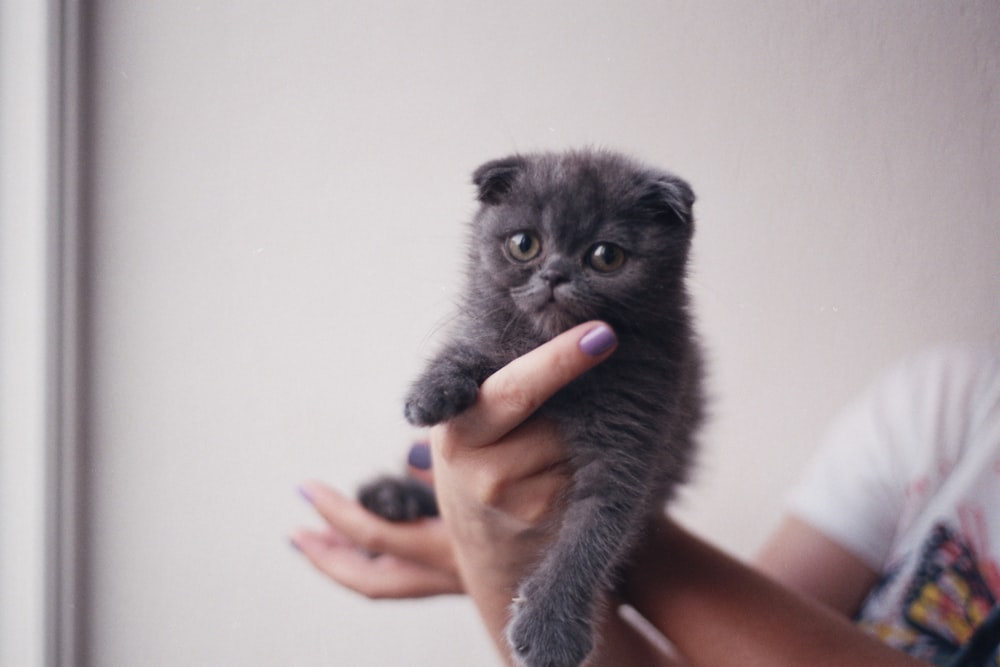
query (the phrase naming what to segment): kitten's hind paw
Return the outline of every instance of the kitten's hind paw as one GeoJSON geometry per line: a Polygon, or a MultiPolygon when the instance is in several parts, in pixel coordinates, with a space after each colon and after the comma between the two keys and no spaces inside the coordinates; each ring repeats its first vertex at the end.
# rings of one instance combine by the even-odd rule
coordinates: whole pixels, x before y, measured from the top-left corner
{"type": "Polygon", "coordinates": [[[445,421],[467,409],[475,402],[479,386],[470,378],[452,378],[450,382],[433,384],[426,382],[418,383],[405,401],[404,413],[407,420],[415,426],[431,426],[445,421]]]}
{"type": "Polygon", "coordinates": [[[518,597],[514,602],[513,617],[507,629],[507,640],[519,667],[580,667],[592,651],[594,644],[592,629],[586,619],[568,617],[564,610],[549,609],[548,605],[533,603],[531,599],[518,597]]]}
{"type": "Polygon", "coordinates": [[[412,521],[425,516],[437,516],[438,512],[435,498],[431,488],[419,481],[408,478],[387,476],[379,478],[362,486],[358,492],[358,501],[368,510],[388,520],[397,522],[412,521]]]}

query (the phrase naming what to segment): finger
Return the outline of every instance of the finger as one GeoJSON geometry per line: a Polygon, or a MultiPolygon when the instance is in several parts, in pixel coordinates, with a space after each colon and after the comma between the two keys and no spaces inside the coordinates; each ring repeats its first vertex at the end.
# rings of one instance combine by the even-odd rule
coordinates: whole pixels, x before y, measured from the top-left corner
{"type": "Polygon", "coordinates": [[[473,454],[489,460],[489,466],[494,472],[496,477],[513,481],[549,472],[554,469],[563,467],[567,462],[567,453],[554,423],[544,419],[528,419],[509,432],[495,443],[493,447],[476,449],[473,454]]]}
{"type": "Polygon", "coordinates": [[[491,446],[472,449],[467,455],[473,464],[465,467],[465,474],[469,476],[469,486],[476,495],[476,500],[481,504],[499,509],[503,513],[531,524],[535,523],[553,510],[555,497],[565,488],[570,469],[566,452],[553,424],[547,420],[529,419],[491,446]]]}
{"type": "MultiPolygon", "coordinates": [[[[481,386],[474,406],[439,427],[447,430],[446,441],[467,446],[485,445],[495,442],[527,418],[550,397],[567,384],[604,360],[612,353],[617,343],[613,330],[603,322],[589,322],[573,328],[510,363],[491,376],[481,386]]],[[[442,454],[448,455],[447,447],[442,454]]]]}
{"type": "Polygon", "coordinates": [[[462,592],[461,582],[454,572],[444,571],[386,554],[375,557],[368,556],[356,546],[341,540],[331,539],[328,533],[300,530],[291,537],[293,545],[303,553],[315,568],[341,585],[373,599],[384,598],[409,598],[462,592]]]}
{"type": "Polygon", "coordinates": [[[407,475],[422,482],[427,485],[433,487],[434,483],[434,477],[431,469],[423,470],[409,466],[407,468],[407,475]]]}
{"type": "Polygon", "coordinates": [[[390,522],[366,510],[357,502],[318,482],[310,482],[302,486],[303,493],[330,526],[355,545],[375,554],[390,554],[443,569],[448,568],[455,569],[449,541],[438,519],[425,519],[409,522],[390,522]]]}
{"type": "Polygon", "coordinates": [[[412,445],[408,455],[407,466],[407,474],[411,477],[433,487],[433,481],[432,460],[429,442],[417,442],[412,445]]]}
{"type": "Polygon", "coordinates": [[[500,515],[520,522],[521,529],[538,526],[547,519],[557,514],[559,498],[566,489],[568,473],[561,472],[556,474],[539,474],[519,480],[517,486],[510,489],[496,486],[494,496],[483,500],[484,504],[497,509],[500,515]]]}
{"type": "Polygon", "coordinates": [[[473,448],[468,451],[466,456],[471,465],[464,467],[464,474],[468,475],[471,488],[480,489],[479,501],[492,506],[511,487],[517,487],[523,480],[537,476],[561,476],[560,472],[567,467],[566,452],[552,422],[540,419],[528,419],[490,446],[473,448]]]}

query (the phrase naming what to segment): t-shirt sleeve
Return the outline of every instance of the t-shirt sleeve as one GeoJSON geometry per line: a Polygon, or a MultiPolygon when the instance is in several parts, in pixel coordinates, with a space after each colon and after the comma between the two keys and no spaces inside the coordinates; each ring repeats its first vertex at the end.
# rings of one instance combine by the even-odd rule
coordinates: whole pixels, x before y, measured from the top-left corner
{"type": "Polygon", "coordinates": [[[920,509],[914,505],[924,502],[946,478],[968,439],[964,431],[969,428],[971,396],[985,368],[996,362],[995,353],[963,349],[934,349],[890,370],[839,414],[788,500],[789,511],[880,572],[886,564],[898,533],[905,529],[908,518],[916,515],[920,509]]]}

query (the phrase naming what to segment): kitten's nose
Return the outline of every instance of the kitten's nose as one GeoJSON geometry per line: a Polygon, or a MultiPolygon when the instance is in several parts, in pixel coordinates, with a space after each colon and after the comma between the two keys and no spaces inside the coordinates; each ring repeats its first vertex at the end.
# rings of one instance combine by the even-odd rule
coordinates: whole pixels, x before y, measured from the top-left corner
{"type": "Polygon", "coordinates": [[[551,288],[568,281],[568,277],[564,271],[554,268],[546,268],[538,276],[551,288]]]}

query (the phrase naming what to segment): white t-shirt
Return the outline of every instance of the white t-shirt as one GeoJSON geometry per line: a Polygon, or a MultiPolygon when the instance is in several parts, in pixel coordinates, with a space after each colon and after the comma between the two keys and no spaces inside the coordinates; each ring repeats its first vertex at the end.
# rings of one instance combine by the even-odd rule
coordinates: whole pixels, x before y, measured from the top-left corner
{"type": "MultiPolygon", "coordinates": [[[[1000,598],[1000,349],[933,349],[891,371],[842,413],[790,499],[790,511],[885,575],[864,604],[856,621],[889,644],[922,659],[942,663],[961,646],[1000,598]]],[[[993,658],[1000,666],[1000,651],[993,658]]]]}

